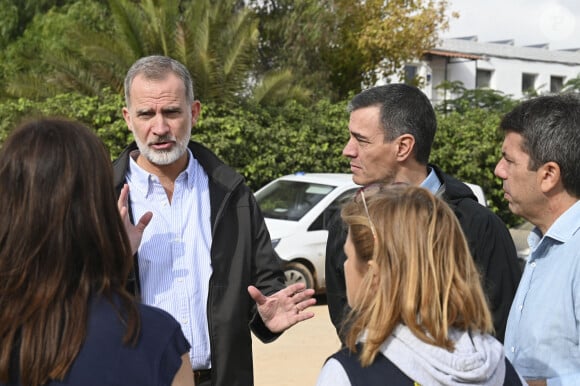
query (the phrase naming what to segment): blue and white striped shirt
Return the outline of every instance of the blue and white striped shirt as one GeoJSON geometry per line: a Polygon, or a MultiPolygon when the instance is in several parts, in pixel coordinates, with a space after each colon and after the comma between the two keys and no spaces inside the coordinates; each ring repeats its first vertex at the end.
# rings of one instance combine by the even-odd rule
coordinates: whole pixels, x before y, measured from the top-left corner
{"type": "Polygon", "coordinates": [[[170,202],[158,178],[142,169],[131,156],[127,180],[130,190],[130,203],[134,219],[138,219],[147,211],[153,211],[153,218],[145,230],[138,252],[141,293],[143,303],[161,308],[170,313],[181,325],[184,334],[191,344],[190,356],[193,369],[206,369],[211,367],[207,311],[209,280],[212,273],[210,253],[212,239],[210,219],[211,213],[208,180],[207,174],[188,149],[189,159],[187,167],[176,179],[172,198],[170,202]]]}

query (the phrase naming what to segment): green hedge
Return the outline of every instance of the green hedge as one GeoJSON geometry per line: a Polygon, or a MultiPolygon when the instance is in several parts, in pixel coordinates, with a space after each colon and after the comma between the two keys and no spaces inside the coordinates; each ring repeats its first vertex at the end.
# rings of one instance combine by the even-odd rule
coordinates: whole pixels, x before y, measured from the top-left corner
{"type": "MultiPolygon", "coordinates": [[[[201,118],[193,131],[193,139],[206,145],[245,176],[250,187],[255,190],[274,178],[299,171],[310,172],[349,172],[348,161],[340,154],[348,138],[346,104],[323,100],[306,106],[291,102],[282,107],[276,107],[203,105],[201,118]]],[[[510,213],[504,200],[500,180],[493,175],[495,164],[499,158],[501,140],[496,129],[500,118],[500,113],[473,108],[463,113],[438,114],[439,127],[431,159],[444,170],[463,180],[481,185],[486,193],[491,208],[511,226],[520,221],[510,213]]],[[[4,141],[10,131],[20,120],[40,115],[59,115],[79,120],[95,130],[109,148],[112,158],[116,157],[131,139],[130,133],[126,127],[121,112],[124,103],[121,95],[105,90],[100,97],[85,97],[74,94],[65,94],[40,102],[25,100],[8,101],[0,104],[0,142],[4,141]]]]}
{"type": "Polygon", "coordinates": [[[501,147],[503,136],[498,129],[501,118],[501,113],[482,109],[470,109],[461,114],[455,112],[444,115],[438,114],[438,128],[431,156],[431,161],[439,166],[445,171],[465,181],[481,185],[484,191],[490,208],[500,216],[509,225],[519,224],[522,220],[511,213],[504,198],[501,180],[494,175],[494,169],[501,156],[501,147]]]}

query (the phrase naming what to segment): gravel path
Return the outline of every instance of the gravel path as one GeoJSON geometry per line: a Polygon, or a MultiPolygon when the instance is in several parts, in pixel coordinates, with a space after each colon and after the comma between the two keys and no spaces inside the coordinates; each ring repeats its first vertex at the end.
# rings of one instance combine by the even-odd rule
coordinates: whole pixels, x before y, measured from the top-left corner
{"type": "Polygon", "coordinates": [[[319,305],[311,307],[315,314],[313,318],[298,324],[287,330],[278,340],[265,345],[253,336],[253,343],[255,386],[311,386],[315,385],[319,372],[326,358],[340,348],[340,342],[336,335],[334,327],[330,321],[327,305],[319,300],[319,305]]]}

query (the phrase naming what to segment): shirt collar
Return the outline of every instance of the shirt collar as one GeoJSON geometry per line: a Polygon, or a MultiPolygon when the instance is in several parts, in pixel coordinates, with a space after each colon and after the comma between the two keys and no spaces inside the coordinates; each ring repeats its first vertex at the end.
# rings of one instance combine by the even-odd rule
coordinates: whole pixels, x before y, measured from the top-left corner
{"type": "MultiPolygon", "coordinates": [[[[129,157],[129,165],[128,178],[130,178],[134,187],[138,189],[146,196],[150,194],[154,183],[159,183],[159,178],[155,175],[144,170],[135,160],[136,156],[140,154],[138,150],[134,150],[129,157]]],[[[180,173],[176,180],[176,183],[183,183],[190,189],[192,188],[195,182],[195,176],[197,161],[193,156],[189,148],[187,148],[188,156],[188,163],[185,170],[180,173]]]]}
{"type": "Polygon", "coordinates": [[[438,177],[433,167],[428,167],[428,174],[426,178],[420,185],[421,187],[425,188],[434,194],[437,194],[441,186],[441,182],[438,177]]]}
{"type": "Polygon", "coordinates": [[[554,222],[543,237],[540,231],[537,227],[534,227],[528,238],[528,242],[532,250],[535,250],[544,239],[549,238],[557,241],[563,243],[571,239],[580,228],[580,201],[578,201],[569,208],[561,215],[554,222]]]}

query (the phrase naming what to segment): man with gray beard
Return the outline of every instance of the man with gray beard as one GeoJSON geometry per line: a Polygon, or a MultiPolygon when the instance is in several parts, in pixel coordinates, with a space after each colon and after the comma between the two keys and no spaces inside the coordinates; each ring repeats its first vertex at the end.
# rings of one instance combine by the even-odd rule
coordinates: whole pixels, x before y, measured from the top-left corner
{"type": "Polygon", "coordinates": [[[253,370],[250,329],[264,342],[274,341],[286,328],[315,315],[305,309],[314,304],[313,290],[305,290],[303,283],[284,287],[284,278],[261,213],[249,188],[245,185],[243,177],[220,160],[204,146],[190,140],[192,128],[200,116],[201,104],[194,97],[192,81],[188,70],[180,63],[163,55],[140,58],[129,70],[125,79],[125,99],[124,118],[135,140],[114,163],[115,183],[119,193],[130,191],[125,207],[133,221],[149,211],[154,214],[144,233],[135,258],[134,290],[144,303],[164,309],[176,318],[191,345],[190,355],[196,386],[252,386],[253,370]]]}

